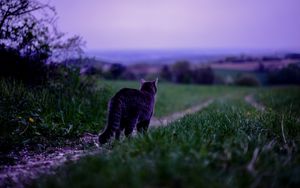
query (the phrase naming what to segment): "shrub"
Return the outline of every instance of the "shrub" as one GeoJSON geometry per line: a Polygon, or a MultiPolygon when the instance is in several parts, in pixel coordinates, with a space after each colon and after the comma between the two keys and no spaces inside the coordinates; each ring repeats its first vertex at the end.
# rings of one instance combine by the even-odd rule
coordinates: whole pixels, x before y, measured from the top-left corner
{"type": "Polygon", "coordinates": [[[244,86],[256,86],[260,85],[260,84],[258,80],[255,76],[248,74],[243,74],[239,76],[238,76],[235,81],[236,86],[237,85],[244,86]]]}
{"type": "Polygon", "coordinates": [[[168,65],[164,65],[161,70],[160,73],[160,78],[167,81],[171,81],[172,79],[172,73],[169,66],[168,65]]]}
{"type": "Polygon", "coordinates": [[[104,124],[108,98],[110,97],[110,90],[104,86],[102,87],[94,87],[95,80],[91,80],[90,77],[79,77],[79,70],[74,70],[70,68],[62,67],[57,67],[56,76],[46,87],[29,87],[17,81],[4,79],[0,79],[0,131],[1,129],[0,141],[1,149],[8,150],[17,146],[43,144],[43,142],[55,141],[60,137],[73,137],[85,131],[98,132],[104,124]],[[59,70],[61,74],[58,74],[59,70]]]}
{"type": "Polygon", "coordinates": [[[29,56],[22,56],[19,51],[16,50],[11,48],[7,48],[2,45],[2,47],[0,44],[0,78],[10,78],[21,81],[25,84],[30,85],[38,85],[42,84],[46,82],[48,78],[48,68],[46,64],[45,63],[44,57],[41,57],[41,55],[29,56]]]}
{"type": "Polygon", "coordinates": [[[132,72],[128,70],[124,71],[120,77],[121,79],[128,80],[137,80],[137,75],[136,75],[132,72]]]}
{"type": "Polygon", "coordinates": [[[185,61],[179,61],[174,64],[173,64],[171,69],[172,73],[172,81],[176,83],[191,83],[192,81],[191,75],[190,66],[189,62],[185,61]]]}
{"type": "Polygon", "coordinates": [[[300,69],[299,65],[295,64],[291,64],[286,67],[280,70],[277,70],[269,73],[268,76],[268,80],[270,84],[300,84],[300,69]]]}
{"type": "Polygon", "coordinates": [[[113,63],[115,64],[112,64],[110,68],[108,73],[105,76],[106,78],[111,79],[119,79],[122,74],[126,71],[126,67],[124,65],[117,63],[113,63]]]}
{"type": "Polygon", "coordinates": [[[201,84],[212,84],[214,83],[214,79],[215,79],[214,73],[211,67],[199,67],[194,70],[193,71],[193,78],[192,78],[194,83],[201,84]]]}

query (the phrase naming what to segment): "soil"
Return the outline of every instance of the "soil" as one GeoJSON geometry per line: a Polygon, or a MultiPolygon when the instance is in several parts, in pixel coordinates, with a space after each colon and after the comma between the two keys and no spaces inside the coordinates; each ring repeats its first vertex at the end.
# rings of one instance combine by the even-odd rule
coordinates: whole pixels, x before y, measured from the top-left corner
{"type": "Polygon", "coordinates": [[[251,94],[246,96],[244,97],[246,98],[244,98],[247,103],[248,103],[259,111],[263,112],[264,110],[265,112],[265,107],[264,105],[260,103],[255,100],[253,95],[251,94]]]}

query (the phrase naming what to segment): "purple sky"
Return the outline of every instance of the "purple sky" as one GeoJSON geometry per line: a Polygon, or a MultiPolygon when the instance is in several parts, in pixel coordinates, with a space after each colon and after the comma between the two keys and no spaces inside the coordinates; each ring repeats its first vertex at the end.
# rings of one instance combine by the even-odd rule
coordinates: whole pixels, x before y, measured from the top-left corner
{"type": "Polygon", "coordinates": [[[285,49],[300,50],[300,0],[50,0],[50,3],[56,7],[59,16],[58,25],[61,30],[70,34],[78,34],[82,36],[87,43],[87,50],[98,49],[147,49],[192,48],[259,49],[285,49]]]}

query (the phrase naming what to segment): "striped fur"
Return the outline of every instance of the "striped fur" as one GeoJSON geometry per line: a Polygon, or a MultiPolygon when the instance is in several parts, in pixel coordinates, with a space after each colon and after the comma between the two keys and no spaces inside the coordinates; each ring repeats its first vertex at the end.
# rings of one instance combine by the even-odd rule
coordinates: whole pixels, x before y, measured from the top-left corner
{"type": "Polygon", "coordinates": [[[140,90],[135,89],[123,88],[112,97],[109,103],[108,108],[108,113],[107,124],[105,130],[100,134],[99,139],[99,143],[102,144],[106,143],[114,135],[118,140],[121,134],[125,129],[125,135],[130,136],[135,126],[139,132],[146,132],[147,130],[152,116],[155,103],[155,97],[157,90],[157,81],[147,82],[142,80],[140,90]]]}

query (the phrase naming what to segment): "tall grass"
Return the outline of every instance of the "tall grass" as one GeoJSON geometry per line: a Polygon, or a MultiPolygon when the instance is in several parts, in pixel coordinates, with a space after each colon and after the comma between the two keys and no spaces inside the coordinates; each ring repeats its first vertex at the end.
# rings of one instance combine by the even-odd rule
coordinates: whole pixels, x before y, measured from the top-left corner
{"type": "Polygon", "coordinates": [[[288,115],[293,115],[297,117],[298,118],[300,118],[300,87],[298,86],[283,86],[279,87],[274,87],[262,89],[260,93],[256,93],[256,99],[263,104],[269,107],[268,111],[269,110],[275,111],[281,114],[285,113],[288,115]]]}
{"type": "Polygon", "coordinates": [[[13,147],[31,144],[40,144],[43,140],[46,141],[50,139],[54,140],[58,137],[73,137],[83,132],[89,131],[94,133],[100,130],[104,125],[106,113],[107,102],[110,95],[110,90],[104,87],[96,89],[88,85],[90,83],[86,80],[84,81],[77,74],[70,72],[68,76],[43,87],[28,87],[18,82],[11,80],[0,80],[0,131],[1,129],[0,141],[2,150],[8,150],[13,147]]]}

